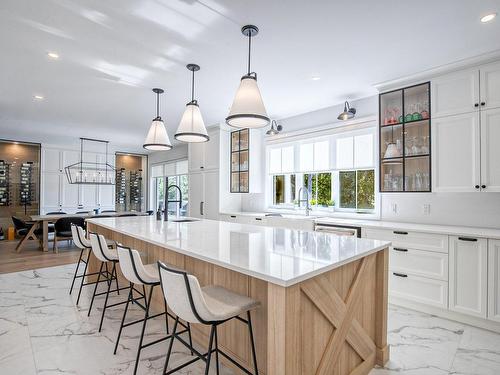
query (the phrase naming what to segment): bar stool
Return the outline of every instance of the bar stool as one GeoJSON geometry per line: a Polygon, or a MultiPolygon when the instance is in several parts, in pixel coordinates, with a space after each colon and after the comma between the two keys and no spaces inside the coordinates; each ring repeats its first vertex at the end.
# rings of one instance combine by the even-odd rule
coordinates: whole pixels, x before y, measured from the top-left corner
{"type": "Polygon", "coordinates": [[[162,290],[166,301],[173,312],[177,315],[167,353],[163,374],[171,374],[200,359],[206,362],[205,375],[208,375],[212,352],[215,352],[216,369],[219,375],[219,354],[222,355],[244,372],[250,375],[254,375],[218,347],[217,327],[222,324],[234,318],[247,324],[249,330],[255,375],[258,375],[258,370],[250,311],[260,307],[260,302],[245,296],[237,294],[222,287],[213,285],[201,287],[196,277],[185,272],[170,267],[159,261],[158,263],[162,290]],[[176,331],[179,318],[191,323],[199,323],[211,326],[208,350],[206,354],[202,354],[192,347],[191,343],[187,343],[177,335],[176,331]],[[195,353],[197,357],[167,372],[168,364],[173,346],[174,338],[176,338],[195,353]],[[243,319],[239,315],[246,313],[247,319],[243,319]]]}
{"type": "Polygon", "coordinates": [[[77,247],[81,249],[79,259],[75,271],[71,285],[69,294],[71,295],[74,285],[76,278],[82,278],[82,281],[80,285],[76,304],[78,305],[81,294],[82,288],[85,285],[91,284],[92,283],[84,284],[84,277],[98,274],[97,272],[89,274],[87,272],[88,262],[90,258],[91,246],[90,241],[85,237],[85,233],[82,227],[75,224],[71,222],[71,227],[72,239],[74,243],[77,247]],[[78,271],[81,263],[85,263],[83,274],[78,275],[78,271]]]}
{"type": "MultiPolygon", "coordinates": [[[[148,343],[143,345],[144,336],[146,325],[148,320],[165,314],[167,335],[169,331],[168,317],[179,320],[168,312],[166,300],[164,300],[165,312],[150,316],[151,301],[154,288],[160,285],[160,280],[158,268],[157,264],[150,264],[144,265],[137,250],[118,244],[117,249],[120,266],[123,275],[130,283],[130,290],[120,327],[114,350],[114,354],[116,354],[123,328],[142,322],[142,329],[134,369],[134,374],[136,374],[140,357],[140,353],[142,349],[163,341],[171,337],[170,335],[148,343]],[[136,320],[128,323],[124,323],[128,309],[129,302],[135,303],[144,310],[145,314],[143,319],[136,320]],[[142,291],[135,288],[136,285],[142,285],[142,291]],[[149,286],[149,292],[146,298],[146,286],[149,286]],[[135,298],[133,293],[134,291],[141,297],[135,298]],[[144,306],[139,302],[137,302],[144,298],[144,306]]],[[[192,343],[190,327],[188,322],[187,326],[181,323],[185,329],[181,333],[188,332],[189,338],[189,342],[192,343]]]]}
{"type": "Polygon", "coordinates": [[[101,331],[106,309],[112,307],[127,303],[127,301],[123,301],[109,305],[107,304],[110,292],[116,292],[119,296],[119,291],[125,289],[129,289],[129,287],[119,287],[116,268],[116,265],[119,261],[116,248],[108,248],[106,240],[103,235],[95,233],[90,233],[89,237],[90,237],[91,248],[94,255],[101,263],[100,268],[95,286],[88,313],[89,317],[91,312],[95,296],[106,295],[99,327],[99,332],[101,331]],[[98,284],[102,282],[107,282],[107,290],[104,292],[97,293],[98,284]],[[114,280],[116,283],[116,289],[111,290],[111,285],[114,280]],[[110,273],[108,269],[108,262],[112,262],[112,268],[110,273]]]}

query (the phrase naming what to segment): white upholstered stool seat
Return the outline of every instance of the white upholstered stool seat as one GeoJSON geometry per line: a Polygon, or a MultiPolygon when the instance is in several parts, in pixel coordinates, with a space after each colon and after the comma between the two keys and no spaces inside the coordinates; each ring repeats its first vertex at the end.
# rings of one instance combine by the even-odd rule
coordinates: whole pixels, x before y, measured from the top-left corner
{"type": "Polygon", "coordinates": [[[202,293],[209,313],[211,314],[210,321],[221,321],[226,320],[255,309],[260,306],[260,302],[246,296],[241,295],[219,286],[214,285],[210,285],[201,288],[202,293]]]}

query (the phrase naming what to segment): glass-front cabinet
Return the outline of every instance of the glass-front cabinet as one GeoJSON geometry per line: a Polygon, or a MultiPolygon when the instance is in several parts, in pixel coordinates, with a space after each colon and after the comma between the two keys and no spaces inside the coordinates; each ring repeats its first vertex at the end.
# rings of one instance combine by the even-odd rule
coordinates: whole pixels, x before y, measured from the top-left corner
{"type": "Polygon", "coordinates": [[[431,175],[430,132],[431,122],[430,99],[430,82],[425,83],[392,91],[380,94],[379,98],[380,162],[380,192],[431,192],[431,175]]]}
{"type": "Polygon", "coordinates": [[[249,193],[249,129],[243,129],[241,130],[231,132],[231,180],[230,185],[231,189],[231,193],[249,193]]]}

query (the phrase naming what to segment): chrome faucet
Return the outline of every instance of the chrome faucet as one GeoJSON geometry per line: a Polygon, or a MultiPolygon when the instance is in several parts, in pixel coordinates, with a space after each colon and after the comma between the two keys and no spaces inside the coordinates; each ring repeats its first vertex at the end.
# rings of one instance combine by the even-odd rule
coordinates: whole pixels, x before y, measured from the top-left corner
{"type": "Polygon", "coordinates": [[[311,210],[310,205],[309,198],[310,198],[309,194],[309,190],[307,188],[305,189],[306,195],[306,200],[302,199],[303,194],[302,194],[304,187],[303,185],[299,190],[298,194],[299,196],[298,202],[299,208],[301,207],[301,203],[305,201],[306,205],[305,207],[306,215],[307,216],[309,216],[311,210]]]}
{"type": "Polygon", "coordinates": [[[169,203],[174,202],[179,203],[179,209],[183,208],[182,207],[182,192],[179,186],[174,184],[169,186],[168,187],[166,191],[166,203],[164,211],[164,220],[167,221],[168,221],[168,209],[169,203]],[[169,191],[171,188],[175,188],[178,190],[179,194],[179,200],[170,200],[168,199],[168,195],[169,191]]]}

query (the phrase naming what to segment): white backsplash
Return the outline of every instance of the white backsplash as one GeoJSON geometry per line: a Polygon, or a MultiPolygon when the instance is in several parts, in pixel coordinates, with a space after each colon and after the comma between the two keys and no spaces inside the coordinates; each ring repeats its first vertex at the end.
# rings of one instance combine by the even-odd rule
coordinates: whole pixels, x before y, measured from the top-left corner
{"type": "Polygon", "coordinates": [[[381,216],[382,220],[433,224],[454,225],[458,225],[491,228],[500,228],[500,193],[407,193],[405,194],[382,194],[381,205],[381,216]],[[429,213],[425,213],[425,205],[428,205],[429,213]]]}

